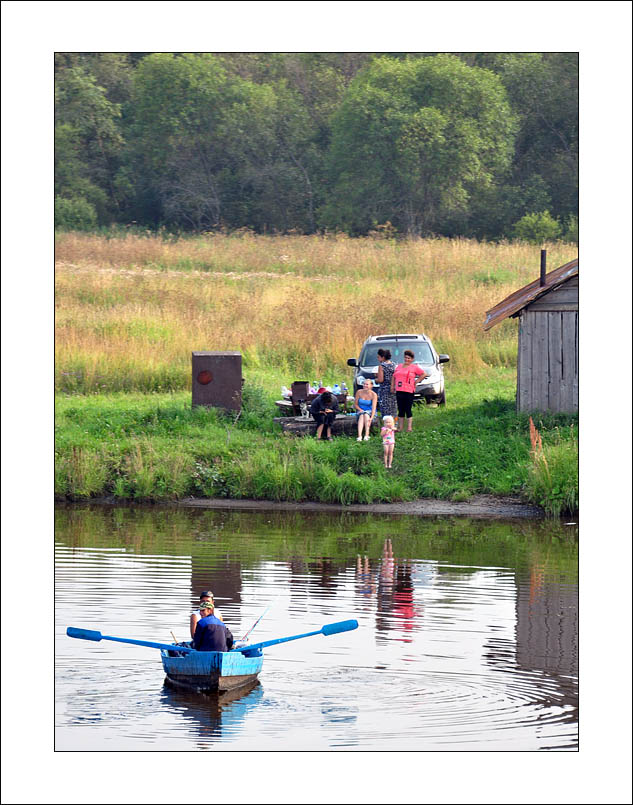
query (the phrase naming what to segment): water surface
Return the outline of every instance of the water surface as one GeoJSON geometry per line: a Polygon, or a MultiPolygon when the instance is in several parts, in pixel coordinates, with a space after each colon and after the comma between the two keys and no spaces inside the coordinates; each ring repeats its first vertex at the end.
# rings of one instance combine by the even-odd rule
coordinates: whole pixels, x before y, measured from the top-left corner
{"type": "Polygon", "coordinates": [[[353,514],[237,512],[190,509],[59,506],[56,511],[56,750],[353,750],[510,750],[567,750],[577,748],[577,527],[555,522],[492,522],[465,519],[353,514]],[[359,630],[329,637],[318,636],[267,648],[259,683],[240,695],[227,698],[177,692],[166,687],[158,650],[115,643],[73,640],[64,636],[67,625],[97,629],[105,634],[163,642],[188,639],[188,620],[200,590],[212,588],[225,621],[236,636],[243,636],[267,607],[271,608],[251,636],[258,641],[319,629],[323,624],[356,617],[359,630]]]}

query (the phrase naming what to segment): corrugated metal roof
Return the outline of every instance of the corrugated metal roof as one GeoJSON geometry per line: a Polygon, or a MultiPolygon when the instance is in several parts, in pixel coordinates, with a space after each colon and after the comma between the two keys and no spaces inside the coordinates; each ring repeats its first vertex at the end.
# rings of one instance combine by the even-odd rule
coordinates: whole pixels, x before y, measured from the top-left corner
{"type": "Polygon", "coordinates": [[[540,277],[531,283],[516,291],[492,308],[486,312],[486,320],[483,326],[483,330],[488,330],[501,321],[508,317],[513,315],[538,298],[569,279],[578,274],[578,258],[577,258],[550,272],[545,275],[545,286],[540,286],[540,277]]]}

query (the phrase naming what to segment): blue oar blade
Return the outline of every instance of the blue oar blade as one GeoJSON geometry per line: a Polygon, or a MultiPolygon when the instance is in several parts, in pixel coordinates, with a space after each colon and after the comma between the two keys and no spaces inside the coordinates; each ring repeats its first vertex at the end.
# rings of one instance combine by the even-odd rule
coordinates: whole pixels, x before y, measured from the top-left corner
{"type": "Polygon", "coordinates": [[[348,620],[323,626],[322,631],[323,635],[326,636],[353,630],[359,627],[357,620],[348,620]]]}
{"type": "Polygon", "coordinates": [[[66,632],[69,637],[93,641],[98,642],[102,640],[102,632],[71,627],[68,627],[66,632]]]}

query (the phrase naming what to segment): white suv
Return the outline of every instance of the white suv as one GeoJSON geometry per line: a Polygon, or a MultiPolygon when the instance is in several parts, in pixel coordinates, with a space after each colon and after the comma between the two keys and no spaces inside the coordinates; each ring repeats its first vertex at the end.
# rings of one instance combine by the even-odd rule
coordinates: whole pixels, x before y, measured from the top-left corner
{"type": "Polygon", "coordinates": [[[404,362],[403,352],[410,349],[414,354],[414,362],[420,365],[428,374],[417,384],[413,398],[442,405],[446,402],[445,386],[442,364],[450,360],[448,355],[437,353],[429,338],[423,334],[398,334],[370,336],[361,347],[359,358],[351,358],[347,360],[348,365],[355,367],[353,387],[354,395],[366,378],[375,380],[379,366],[377,355],[378,349],[388,349],[391,353],[391,359],[396,365],[404,362]]]}

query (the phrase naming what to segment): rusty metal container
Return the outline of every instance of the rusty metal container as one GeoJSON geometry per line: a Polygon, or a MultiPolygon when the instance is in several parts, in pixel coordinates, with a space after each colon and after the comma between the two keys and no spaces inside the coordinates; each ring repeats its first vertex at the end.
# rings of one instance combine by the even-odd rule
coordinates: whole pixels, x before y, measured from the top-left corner
{"type": "Polygon", "coordinates": [[[294,381],[291,386],[291,398],[293,404],[296,408],[301,400],[306,401],[308,400],[310,384],[308,381],[294,381]]]}
{"type": "Polygon", "coordinates": [[[240,411],[242,394],[242,357],[240,352],[192,352],[192,406],[202,406],[222,408],[229,411],[240,411]]]}

